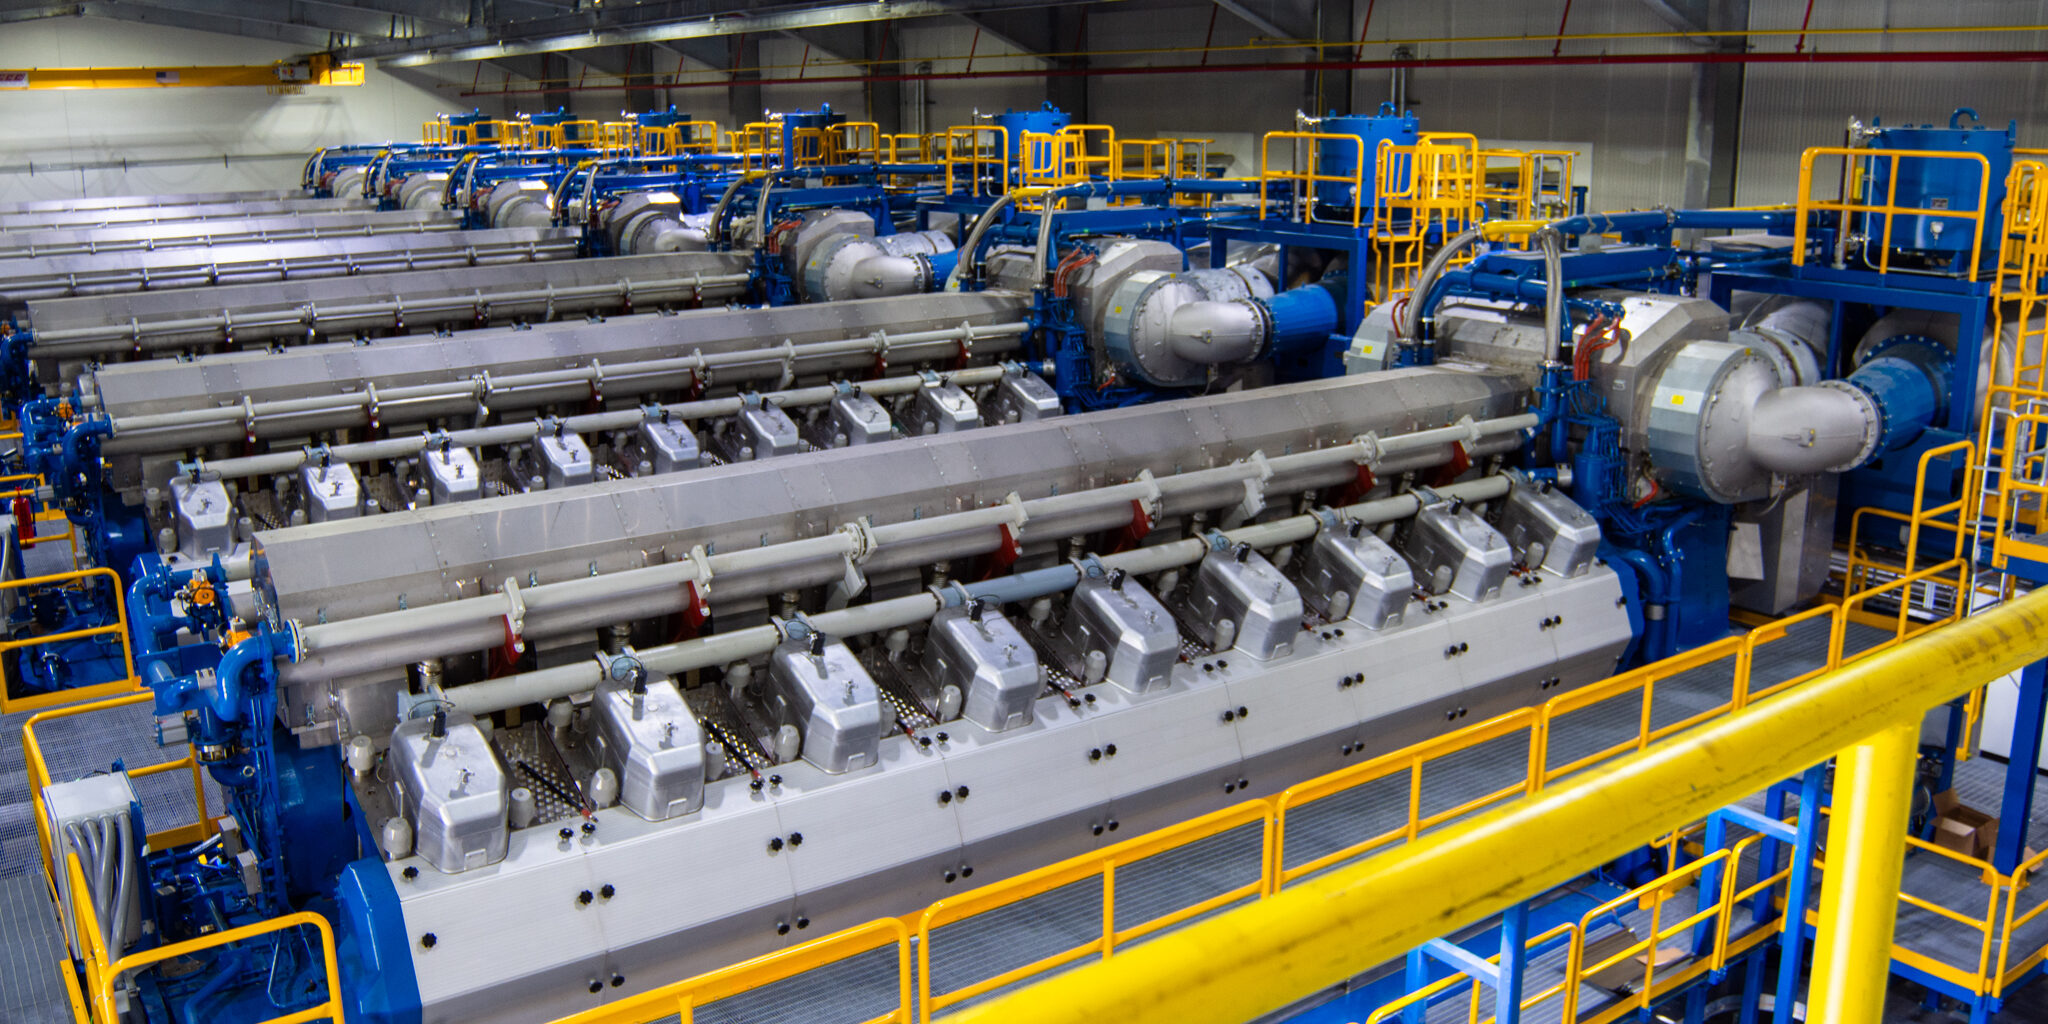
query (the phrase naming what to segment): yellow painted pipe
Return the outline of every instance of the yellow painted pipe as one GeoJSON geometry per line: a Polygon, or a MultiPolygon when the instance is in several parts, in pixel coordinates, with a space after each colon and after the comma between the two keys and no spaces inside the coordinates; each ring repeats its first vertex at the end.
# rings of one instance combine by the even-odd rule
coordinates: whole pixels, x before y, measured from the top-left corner
{"type": "MultiPolygon", "coordinates": [[[[1393,851],[1284,890],[1275,896],[1153,940],[948,1018],[949,1023],[1096,1024],[1103,1020],[1171,1021],[1175,1024],[1242,1024],[1397,957],[1426,941],[1498,912],[1641,845],[1645,838],[1685,826],[1893,726],[1919,722],[1927,708],[1957,698],[1982,682],[2048,656],[2048,588],[1855,662],[1683,735],[1393,851]]],[[[1838,803],[1835,814],[1856,815],[1857,807],[1838,803]]]]}
{"type": "Polygon", "coordinates": [[[1837,756],[1833,796],[1835,811],[1830,818],[1807,1018],[1832,1024],[1881,1024],[1917,760],[1920,722],[1895,724],[1837,756]]]}

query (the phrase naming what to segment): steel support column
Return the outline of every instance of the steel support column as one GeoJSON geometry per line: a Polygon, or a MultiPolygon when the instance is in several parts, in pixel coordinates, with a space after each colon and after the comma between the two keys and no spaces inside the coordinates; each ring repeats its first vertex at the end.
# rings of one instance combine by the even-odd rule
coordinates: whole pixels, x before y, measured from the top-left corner
{"type": "Polygon", "coordinates": [[[1882,1021],[1918,750],[1919,722],[1895,724],[1837,756],[1833,808],[1828,827],[1827,862],[1822,883],[1807,1018],[1838,1024],[1878,1024],[1882,1021]]]}

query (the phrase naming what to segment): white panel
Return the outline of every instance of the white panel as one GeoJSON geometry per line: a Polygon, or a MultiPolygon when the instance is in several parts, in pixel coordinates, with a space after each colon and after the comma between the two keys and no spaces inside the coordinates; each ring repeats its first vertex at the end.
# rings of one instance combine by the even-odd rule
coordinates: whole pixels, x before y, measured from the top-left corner
{"type": "MultiPolygon", "coordinates": [[[[0,201],[85,195],[150,194],[296,187],[307,154],[324,144],[418,139],[421,123],[444,111],[467,110],[479,101],[460,97],[461,88],[435,89],[436,77],[468,87],[475,64],[387,72],[370,66],[364,86],[311,88],[296,96],[275,95],[256,87],[56,91],[0,90],[0,121],[9,127],[9,147],[0,160],[0,201]]],[[[0,32],[0,67],[152,66],[263,64],[302,52],[304,47],[157,26],[91,18],[65,18],[6,25],[0,32]]],[[[514,97],[482,103],[487,111],[538,97],[514,97]]],[[[491,70],[483,80],[496,87],[502,73],[491,70]]]]}

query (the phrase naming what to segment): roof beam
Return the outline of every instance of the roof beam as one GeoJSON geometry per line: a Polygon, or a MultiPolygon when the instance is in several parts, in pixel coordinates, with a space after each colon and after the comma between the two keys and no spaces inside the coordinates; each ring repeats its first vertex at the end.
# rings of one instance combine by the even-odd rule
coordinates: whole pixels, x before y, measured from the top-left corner
{"type": "MultiPolygon", "coordinates": [[[[845,44],[829,39],[827,33],[821,30],[786,29],[776,33],[785,38],[802,44],[826,61],[847,64],[859,63],[856,59],[848,56],[845,44]]],[[[853,50],[858,51],[857,45],[853,50]]]]}
{"type": "Polygon", "coordinates": [[[451,9],[450,5],[438,3],[412,4],[390,0],[294,0],[298,5],[340,9],[361,14],[366,13],[393,15],[439,26],[455,26],[467,23],[466,5],[460,12],[451,9]]]}
{"type": "Polygon", "coordinates": [[[1272,39],[1279,40],[1290,40],[1300,38],[1299,34],[1290,32],[1257,12],[1252,10],[1239,0],[1213,0],[1216,6],[1238,18],[1272,39]]]}
{"type": "MultiPolygon", "coordinates": [[[[1642,5],[1672,28],[1682,32],[1701,32],[1707,29],[1704,18],[1689,13],[1676,6],[1669,0],[1638,0],[1642,5]]],[[[1683,41],[1696,46],[1710,46],[1714,43],[1711,37],[1687,35],[1683,41]]]]}

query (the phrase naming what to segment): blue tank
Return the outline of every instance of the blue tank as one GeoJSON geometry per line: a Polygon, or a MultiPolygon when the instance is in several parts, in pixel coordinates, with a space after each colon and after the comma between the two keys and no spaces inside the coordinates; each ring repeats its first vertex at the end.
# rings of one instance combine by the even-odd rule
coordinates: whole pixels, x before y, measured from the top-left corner
{"type": "MultiPolygon", "coordinates": [[[[1869,139],[1870,149],[1946,151],[1980,154],[1989,164],[1989,177],[1979,269],[1995,266],[2002,232],[2002,206],[2017,136],[2015,121],[2002,131],[1977,124],[1976,111],[1964,107],[1954,112],[1946,129],[1934,125],[1879,127],[1874,122],[1869,139]]],[[[1870,157],[1866,162],[1861,202],[1883,206],[1889,194],[1897,207],[1970,211],[1976,207],[1984,169],[1973,161],[1929,158],[1901,158],[1898,162],[1896,191],[1893,195],[1891,159],[1870,157]]],[[[1957,273],[1967,273],[1975,226],[1967,218],[1911,213],[1893,218],[1889,243],[1895,254],[1902,251],[1927,254],[1957,273]]],[[[1883,218],[1867,215],[1863,231],[1878,245],[1884,229],[1883,218]]]]}
{"type": "MultiPolygon", "coordinates": [[[[1014,166],[1017,162],[1023,136],[1026,132],[1050,135],[1056,134],[1071,123],[1070,115],[1047,102],[1040,109],[1023,111],[1008,110],[993,117],[994,124],[1007,130],[1006,158],[1014,166]]],[[[1054,157],[1050,152],[1040,152],[1034,162],[1040,169],[1049,166],[1054,157]]]]}
{"type": "MultiPolygon", "coordinates": [[[[1362,151],[1348,140],[1322,140],[1317,143],[1317,170],[1320,175],[1347,177],[1353,173],[1362,157],[1365,165],[1357,203],[1368,208],[1377,204],[1376,155],[1382,142],[1400,146],[1415,146],[1419,137],[1419,124],[1412,112],[1398,113],[1393,103],[1381,103],[1376,115],[1332,115],[1324,118],[1316,129],[1319,133],[1357,136],[1363,143],[1362,151]]],[[[1349,210],[1353,204],[1349,181],[1341,183],[1324,182],[1317,184],[1316,195],[1319,206],[1349,210]]]]}
{"type": "Polygon", "coordinates": [[[834,113],[829,104],[822,104],[816,111],[791,111],[779,115],[782,126],[782,167],[794,167],[800,162],[815,162],[820,156],[820,141],[817,136],[798,137],[800,130],[823,129],[846,122],[846,115],[834,113]]]}

